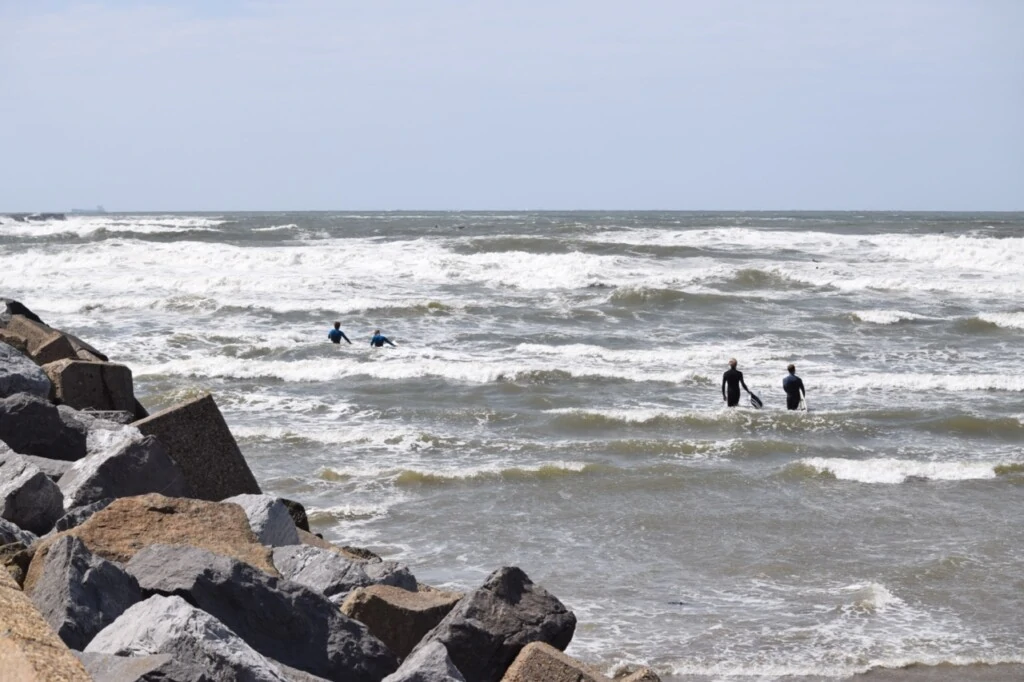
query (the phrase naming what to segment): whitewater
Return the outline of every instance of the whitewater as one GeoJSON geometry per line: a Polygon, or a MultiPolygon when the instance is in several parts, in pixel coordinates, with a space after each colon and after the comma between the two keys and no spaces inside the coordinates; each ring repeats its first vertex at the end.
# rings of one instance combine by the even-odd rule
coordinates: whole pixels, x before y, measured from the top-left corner
{"type": "Polygon", "coordinates": [[[408,563],[421,582],[469,590],[500,565],[517,564],[575,611],[580,623],[569,653],[612,674],[643,663],[672,681],[898,679],[904,665],[946,665],[943,679],[964,679],[997,663],[1006,678],[1023,677],[1024,447],[1024,213],[399,213],[78,214],[62,220],[22,221],[0,216],[0,294],[21,300],[48,322],[71,330],[133,370],[137,395],[151,411],[212,391],[264,490],[306,502],[313,525],[327,537],[408,563]],[[731,356],[766,407],[724,408],[719,385],[731,356]],[[810,412],[787,412],[780,383],[790,362],[805,381],[810,412]],[[329,344],[326,332],[337,319],[353,344],[329,344]],[[398,348],[370,348],[373,330],[380,329],[398,348]]]}

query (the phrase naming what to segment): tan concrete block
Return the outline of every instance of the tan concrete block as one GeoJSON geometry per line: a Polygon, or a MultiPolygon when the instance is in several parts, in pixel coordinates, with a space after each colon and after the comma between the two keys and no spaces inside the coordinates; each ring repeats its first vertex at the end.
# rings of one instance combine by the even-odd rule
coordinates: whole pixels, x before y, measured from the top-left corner
{"type": "Polygon", "coordinates": [[[5,328],[8,333],[17,335],[25,339],[28,354],[36,363],[41,365],[67,358],[77,358],[76,352],[69,339],[62,333],[44,324],[39,323],[20,315],[13,315],[5,328]]]}
{"type": "Polygon", "coordinates": [[[379,639],[401,658],[405,658],[426,634],[438,624],[457,604],[462,595],[433,589],[426,591],[413,592],[389,585],[373,585],[353,590],[344,601],[341,607],[342,612],[366,625],[371,633],[379,639]]]}
{"type": "Polygon", "coordinates": [[[502,682],[610,682],[608,678],[551,646],[542,642],[534,642],[525,646],[502,678],[502,682]]]}
{"type": "Polygon", "coordinates": [[[135,402],[131,369],[123,365],[104,362],[93,362],[74,359],[64,359],[43,365],[43,369],[53,384],[51,399],[77,409],[86,409],[134,412],[135,402]]]}

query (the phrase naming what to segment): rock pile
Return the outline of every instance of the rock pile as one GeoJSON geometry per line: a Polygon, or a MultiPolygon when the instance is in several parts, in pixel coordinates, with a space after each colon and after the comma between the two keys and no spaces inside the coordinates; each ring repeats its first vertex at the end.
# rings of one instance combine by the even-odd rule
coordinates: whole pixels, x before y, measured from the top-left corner
{"type": "MultiPolygon", "coordinates": [[[[577,624],[572,612],[515,566],[498,569],[476,590],[461,596],[419,584],[407,566],[355,548],[337,547],[310,533],[302,504],[263,494],[213,399],[208,395],[150,415],[134,396],[131,371],[73,335],[51,327],[18,302],[0,298],[0,565],[0,681],[211,682],[242,680],[284,682],[455,682],[599,681],[607,679],[564,654],[577,624]]],[[[628,679],[649,682],[659,678],[646,668],[628,679]]]]}

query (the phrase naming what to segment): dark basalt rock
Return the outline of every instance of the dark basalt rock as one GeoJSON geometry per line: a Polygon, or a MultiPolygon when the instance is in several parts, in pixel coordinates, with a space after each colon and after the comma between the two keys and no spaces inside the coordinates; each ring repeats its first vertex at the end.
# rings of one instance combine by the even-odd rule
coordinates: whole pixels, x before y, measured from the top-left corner
{"type": "Polygon", "coordinates": [[[16,452],[67,461],[75,461],[86,456],[86,433],[78,428],[67,425],[63,422],[56,407],[46,400],[24,393],[19,393],[0,400],[0,439],[16,452]]]}

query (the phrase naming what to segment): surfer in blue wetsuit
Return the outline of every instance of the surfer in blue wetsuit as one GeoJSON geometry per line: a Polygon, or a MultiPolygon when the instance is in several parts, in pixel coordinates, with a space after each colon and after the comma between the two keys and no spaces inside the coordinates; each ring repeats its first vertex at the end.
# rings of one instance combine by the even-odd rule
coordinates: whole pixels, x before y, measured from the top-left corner
{"type": "Polygon", "coordinates": [[[329,330],[328,335],[329,340],[338,345],[342,339],[351,344],[350,339],[340,329],[340,322],[335,321],[333,329],[329,330]]]}
{"type": "Polygon", "coordinates": [[[374,347],[382,347],[386,343],[394,348],[396,346],[386,337],[381,334],[378,328],[374,333],[374,334],[370,341],[370,345],[374,347]]]}
{"type": "Polygon", "coordinates": [[[787,396],[787,410],[795,410],[799,409],[801,400],[805,397],[805,390],[803,382],[795,373],[795,365],[791,364],[787,366],[788,374],[782,381],[783,388],[787,396]]]}
{"type": "Polygon", "coordinates": [[[737,363],[737,359],[730,359],[729,362],[730,369],[723,374],[722,387],[722,392],[723,398],[729,407],[734,407],[738,405],[740,397],[740,386],[749,394],[750,392],[744,381],[742,372],[736,369],[737,363]]]}

